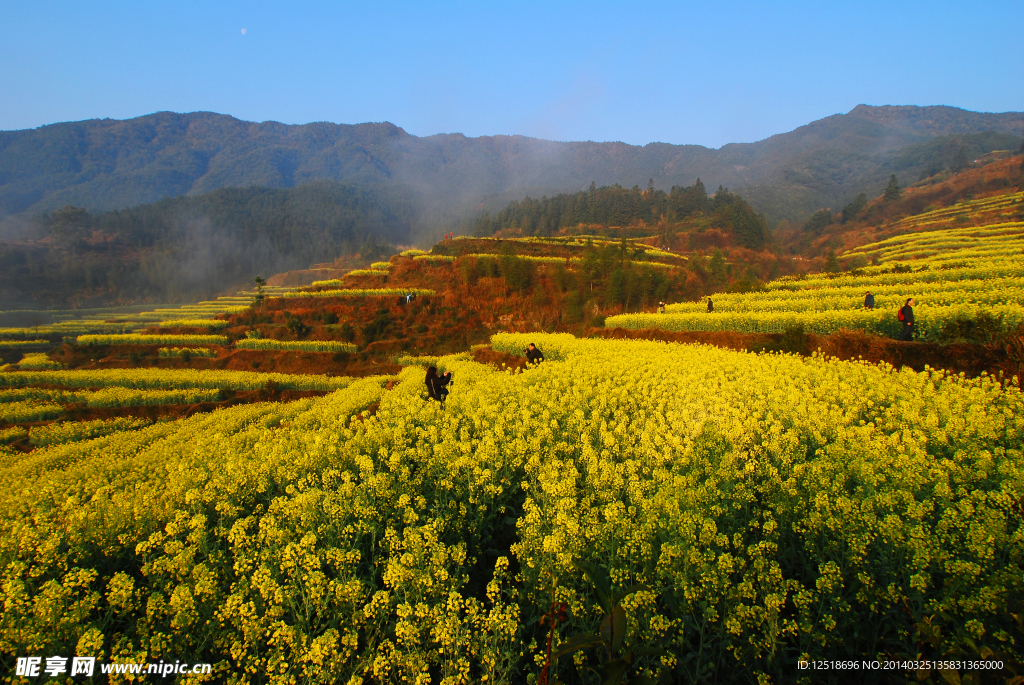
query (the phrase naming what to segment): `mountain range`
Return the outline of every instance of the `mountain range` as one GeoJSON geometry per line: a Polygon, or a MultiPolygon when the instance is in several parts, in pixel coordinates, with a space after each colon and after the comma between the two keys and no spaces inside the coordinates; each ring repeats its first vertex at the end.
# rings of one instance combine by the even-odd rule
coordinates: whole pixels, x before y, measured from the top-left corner
{"type": "Polygon", "coordinates": [[[315,181],[338,181],[371,193],[399,192],[416,206],[416,232],[428,237],[516,199],[580,190],[590,185],[646,186],[650,178],[659,189],[693,184],[699,176],[709,191],[722,185],[738,192],[773,225],[781,220],[801,221],[821,207],[838,208],[862,192],[876,196],[894,172],[904,184],[952,164],[956,155],[974,156],[998,149],[1017,149],[1024,134],[1024,113],[977,113],[952,107],[880,106],[859,105],[848,113],[831,116],[757,142],[728,144],[720,148],[660,143],[638,146],[615,142],[558,142],[519,136],[487,136],[471,138],[456,133],[417,137],[390,123],[285,125],[277,122],[250,123],[223,114],[161,112],[127,120],[100,119],[49,125],[30,130],[0,131],[0,215],[39,214],[71,204],[93,211],[109,210],[231,187],[291,188],[315,181]]]}

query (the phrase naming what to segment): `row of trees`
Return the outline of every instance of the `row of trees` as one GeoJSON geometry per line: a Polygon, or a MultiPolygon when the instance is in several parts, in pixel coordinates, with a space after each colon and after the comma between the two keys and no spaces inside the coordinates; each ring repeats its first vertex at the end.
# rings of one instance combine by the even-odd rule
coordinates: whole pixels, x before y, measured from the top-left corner
{"type": "MultiPolygon", "coordinates": [[[[868,196],[864,193],[860,193],[835,216],[829,209],[818,210],[803,225],[804,232],[815,236],[821,235],[826,227],[837,222],[843,225],[861,216],[868,205],[868,196]]],[[[901,199],[903,195],[903,191],[895,174],[892,174],[882,196],[883,201],[887,203],[895,202],[901,199]]]]}
{"type": "Polygon", "coordinates": [[[720,187],[713,196],[709,196],[702,182],[698,178],[694,186],[675,186],[668,192],[654,189],[652,180],[644,192],[637,185],[630,189],[617,185],[598,188],[592,183],[588,190],[535,199],[528,197],[521,201],[514,201],[493,216],[487,213],[477,219],[469,229],[476,236],[489,236],[501,231],[518,231],[525,235],[552,235],[562,229],[581,225],[624,226],[643,224],[650,226],[686,221],[698,216],[707,218],[710,226],[732,230],[739,245],[755,249],[764,247],[769,237],[767,225],[763,217],[752,209],[740,196],[720,187]]]}

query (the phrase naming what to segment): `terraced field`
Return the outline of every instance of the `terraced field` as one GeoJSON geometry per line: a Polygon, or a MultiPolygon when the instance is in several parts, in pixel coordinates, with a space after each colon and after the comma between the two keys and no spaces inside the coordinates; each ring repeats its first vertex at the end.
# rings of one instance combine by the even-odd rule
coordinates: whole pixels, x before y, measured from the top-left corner
{"type": "Polygon", "coordinates": [[[714,313],[707,312],[706,302],[668,304],[665,315],[637,313],[608,317],[605,326],[637,329],[654,328],[672,331],[728,331],[776,333],[798,325],[813,333],[829,333],[846,328],[894,336],[900,331],[896,312],[910,297],[916,298],[917,337],[921,340],[939,340],[944,326],[956,321],[976,319],[980,313],[997,318],[1003,330],[1012,330],[1024,323],[1024,222],[971,228],[947,229],[908,234],[863,246],[842,256],[861,257],[873,264],[851,272],[781,279],[768,283],[762,291],[747,293],[724,293],[713,296],[714,313]],[[875,294],[875,310],[866,310],[863,305],[866,291],[875,294]]]}

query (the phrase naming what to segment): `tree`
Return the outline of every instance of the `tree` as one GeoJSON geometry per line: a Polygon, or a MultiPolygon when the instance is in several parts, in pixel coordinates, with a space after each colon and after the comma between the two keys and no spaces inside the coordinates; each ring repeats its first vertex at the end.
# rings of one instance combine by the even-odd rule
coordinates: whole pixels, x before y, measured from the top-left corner
{"type": "Polygon", "coordinates": [[[825,208],[814,213],[803,226],[803,230],[814,235],[820,235],[825,227],[833,223],[833,216],[831,212],[825,208]]]}
{"type": "Polygon", "coordinates": [[[647,189],[648,196],[653,198],[655,190],[653,178],[650,178],[648,182],[647,189]]]}
{"type": "Polygon", "coordinates": [[[727,271],[726,264],[723,253],[718,248],[714,252],[710,261],[709,270],[714,281],[719,284],[727,282],[727,271]]]}
{"type": "Polygon", "coordinates": [[[862,212],[867,205],[868,201],[866,194],[860,192],[855,199],[844,207],[841,213],[840,221],[844,224],[853,219],[862,212]]]}
{"type": "Polygon", "coordinates": [[[900,199],[902,195],[902,190],[894,173],[890,178],[890,179],[883,195],[883,199],[887,202],[895,201],[900,199]]]}
{"type": "Polygon", "coordinates": [[[959,173],[968,167],[969,161],[965,146],[961,145],[954,158],[951,168],[954,173],[959,173]]]}
{"type": "Polygon", "coordinates": [[[254,277],[254,281],[256,288],[256,293],[253,297],[253,308],[261,309],[265,299],[264,287],[268,284],[266,280],[260,276],[254,277]]]}
{"type": "Polygon", "coordinates": [[[828,273],[838,273],[840,269],[836,253],[834,249],[830,249],[827,255],[824,270],[828,273]]]}
{"type": "Polygon", "coordinates": [[[91,218],[86,209],[66,204],[62,209],[56,211],[48,217],[48,228],[50,233],[59,243],[66,244],[72,243],[84,235],[89,227],[91,218]]]}

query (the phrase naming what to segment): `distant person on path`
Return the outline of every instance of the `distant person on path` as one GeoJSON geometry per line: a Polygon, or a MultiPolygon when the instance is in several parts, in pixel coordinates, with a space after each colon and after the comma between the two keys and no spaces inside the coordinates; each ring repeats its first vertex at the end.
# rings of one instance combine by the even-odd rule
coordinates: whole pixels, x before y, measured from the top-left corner
{"type": "Polygon", "coordinates": [[[714,310],[712,299],[710,297],[708,298],[707,311],[708,313],[712,313],[714,310]]]}
{"type": "Polygon", "coordinates": [[[526,356],[528,363],[534,364],[538,364],[544,360],[544,357],[540,350],[532,343],[530,343],[526,351],[526,356]]]}
{"type": "Polygon", "coordinates": [[[914,322],[915,324],[913,307],[916,303],[913,298],[909,298],[904,306],[899,311],[898,318],[903,325],[899,338],[902,341],[912,341],[914,322]]]}
{"type": "Polygon", "coordinates": [[[449,391],[446,386],[451,382],[451,373],[447,372],[442,376],[438,376],[436,367],[431,366],[427,369],[425,381],[430,398],[439,401],[443,410],[445,399],[449,393],[449,391]]]}
{"type": "Polygon", "coordinates": [[[873,295],[869,292],[867,292],[865,297],[864,306],[867,309],[874,309],[875,305],[875,299],[873,295]]]}

